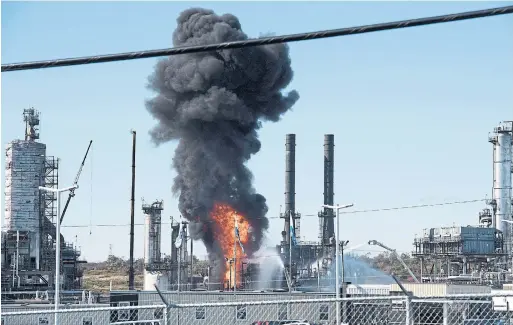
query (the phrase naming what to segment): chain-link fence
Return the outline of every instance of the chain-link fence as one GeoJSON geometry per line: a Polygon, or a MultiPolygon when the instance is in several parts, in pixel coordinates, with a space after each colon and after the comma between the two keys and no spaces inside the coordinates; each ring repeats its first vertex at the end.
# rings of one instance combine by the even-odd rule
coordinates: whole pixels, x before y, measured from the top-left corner
{"type": "Polygon", "coordinates": [[[206,324],[225,325],[280,325],[291,324],[332,325],[336,324],[336,311],[338,302],[341,314],[340,319],[342,324],[355,325],[394,325],[398,324],[413,325],[500,325],[513,324],[513,294],[505,295],[457,295],[438,297],[415,298],[402,296],[345,298],[338,300],[333,298],[271,301],[255,301],[223,303],[182,304],[170,306],[141,306],[105,307],[62,309],[57,312],[53,310],[2,312],[2,325],[54,325],[57,316],[58,325],[95,325],[118,324],[171,325],[202,325],[206,324]]]}
{"type": "Polygon", "coordinates": [[[53,310],[39,310],[8,312],[2,312],[1,318],[2,320],[2,325],[53,325],[57,323],[59,325],[83,325],[128,324],[162,325],[167,324],[167,312],[169,309],[164,305],[154,305],[152,306],[133,306],[111,307],[76,308],[53,310]]]}

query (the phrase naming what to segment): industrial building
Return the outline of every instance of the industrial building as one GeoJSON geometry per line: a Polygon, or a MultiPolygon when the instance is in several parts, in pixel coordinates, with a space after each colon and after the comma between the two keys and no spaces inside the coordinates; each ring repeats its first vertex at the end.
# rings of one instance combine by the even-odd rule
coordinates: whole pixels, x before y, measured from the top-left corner
{"type": "MultiPolygon", "coordinates": [[[[59,180],[58,173],[59,161],[56,157],[47,155],[47,148],[45,144],[37,141],[39,137],[40,114],[35,109],[31,108],[23,111],[25,126],[25,140],[15,140],[8,143],[6,151],[5,180],[5,217],[4,230],[1,237],[1,262],[2,268],[1,273],[2,291],[18,292],[54,289],[56,236],[61,235],[61,284],[63,290],[71,290],[80,288],[82,275],[78,265],[85,261],[80,261],[80,251],[72,244],[65,241],[62,234],[56,234],[56,222],[58,215],[56,204],[57,197],[55,192],[48,192],[40,191],[38,187],[58,188],[59,180]]],[[[17,295],[13,293],[13,299],[17,295]]]]}
{"type": "Polygon", "coordinates": [[[423,282],[451,282],[484,283],[494,286],[499,287],[505,282],[511,282],[513,269],[512,233],[513,214],[512,197],[513,149],[513,122],[501,122],[489,136],[488,141],[493,145],[493,173],[492,196],[486,203],[489,207],[478,213],[478,226],[459,226],[424,229],[422,236],[414,239],[414,247],[413,256],[421,260],[421,277],[423,282]]]}

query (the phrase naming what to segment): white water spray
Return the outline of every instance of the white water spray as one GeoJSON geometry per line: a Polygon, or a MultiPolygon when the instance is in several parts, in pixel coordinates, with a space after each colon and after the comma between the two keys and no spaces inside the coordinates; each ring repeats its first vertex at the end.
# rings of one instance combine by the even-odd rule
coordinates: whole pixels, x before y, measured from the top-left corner
{"type": "Polygon", "coordinates": [[[259,290],[268,290],[277,289],[281,288],[281,285],[283,280],[285,267],[280,257],[274,248],[266,248],[261,250],[260,254],[256,255],[259,261],[259,272],[257,280],[256,289],[259,290]]]}

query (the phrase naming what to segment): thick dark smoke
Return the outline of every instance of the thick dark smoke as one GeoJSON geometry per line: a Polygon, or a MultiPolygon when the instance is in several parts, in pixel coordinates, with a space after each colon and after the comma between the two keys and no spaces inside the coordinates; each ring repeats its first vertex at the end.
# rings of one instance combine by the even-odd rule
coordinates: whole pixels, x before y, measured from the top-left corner
{"type": "MultiPolygon", "coordinates": [[[[225,260],[214,241],[212,225],[209,213],[215,202],[228,203],[245,216],[252,226],[252,240],[246,249],[250,254],[259,248],[263,233],[268,227],[266,199],[256,192],[252,185],[252,174],[244,164],[262,147],[257,133],[262,121],[278,121],[282,115],[290,109],[300,96],[294,90],[285,95],[280,92],[289,85],[293,75],[288,46],[284,44],[174,56],[159,61],[149,79],[149,87],[156,93],[155,97],[147,101],[146,108],[159,122],[150,133],[153,140],[158,144],[172,140],[180,140],[172,163],[177,172],[172,191],[179,196],[179,210],[191,222],[190,231],[193,239],[203,239],[212,260],[225,260]]],[[[219,16],[210,10],[193,8],[182,12],[177,20],[178,25],[173,34],[173,46],[200,45],[247,39],[237,18],[230,14],[219,16]]],[[[216,273],[220,274],[225,266],[220,266],[216,273]]]]}

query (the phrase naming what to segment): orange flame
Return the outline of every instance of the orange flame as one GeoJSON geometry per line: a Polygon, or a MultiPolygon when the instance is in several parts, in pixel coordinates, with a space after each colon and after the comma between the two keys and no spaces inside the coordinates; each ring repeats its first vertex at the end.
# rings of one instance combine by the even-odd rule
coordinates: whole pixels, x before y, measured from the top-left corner
{"type": "Polygon", "coordinates": [[[214,236],[223,251],[224,257],[228,259],[226,263],[225,281],[229,281],[232,287],[234,283],[234,278],[236,279],[237,285],[241,285],[241,278],[240,273],[241,267],[241,259],[244,255],[235,234],[235,220],[237,220],[240,240],[243,246],[248,242],[249,234],[248,235],[249,224],[243,215],[234,210],[232,207],[226,204],[216,203],[211,213],[210,213],[213,220],[215,220],[216,226],[214,232],[214,236]],[[235,243],[236,259],[236,267],[229,261],[233,259],[234,253],[234,245],[235,243]],[[235,272],[237,272],[237,276],[235,277],[235,272]],[[232,272],[234,268],[236,271],[232,272]]]}

